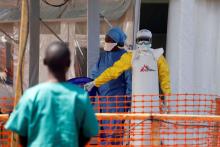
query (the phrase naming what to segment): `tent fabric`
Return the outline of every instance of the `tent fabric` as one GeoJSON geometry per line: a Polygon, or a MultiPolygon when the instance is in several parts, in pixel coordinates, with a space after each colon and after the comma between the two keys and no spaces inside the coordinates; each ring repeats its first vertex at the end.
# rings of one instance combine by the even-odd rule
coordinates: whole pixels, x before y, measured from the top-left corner
{"type": "MultiPolygon", "coordinates": [[[[78,21],[65,21],[61,19],[51,22],[52,21],[45,22],[63,41],[68,42],[71,53],[71,58],[72,60],[70,68],[67,75],[67,78],[86,76],[87,62],[87,38],[88,40],[87,31],[87,19],[85,18],[85,21],[77,20],[78,21]]],[[[118,26],[122,28],[126,33],[128,37],[127,41],[129,44],[132,43],[133,35],[133,22],[134,2],[130,0],[116,0],[112,1],[100,0],[101,4],[101,8],[100,12],[107,16],[107,17],[114,26],[118,26]]],[[[19,23],[15,21],[19,19],[19,8],[1,9],[0,7],[0,28],[9,34],[13,39],[18,40],[19,34],[19,23]]],[[[43,64],[43,60],[46,47],[53,41],[57,41],[58,40],[41,22],[40,31],[40,45],[39,78],[39,82],[43,82],[48,79],[47,74],[47,68],[43,64]]],[[[71,13],[75,10],[79,14],[76,18],[87,17],[86,11],[86,0],[74,0],[68,5],[69,9],[72,8],[76,8],[73,10],[66,10],[65,13],[70,13],[71,15],[71,17],[63,13],[62,17],[65,17],[71,20],[72,15],[77,15],[71,13]]],[[[23,85],[24,89],[28,88],[29,78],[29,69],[29,62],[31,59],[29,56],[29,40],[27,46],[27,50],[25,54],[24,67],[24,72],[23,85]]],[[[4,34],[0,32],[0,43],[2,38],[6,39],[8,43],[12,44],[13,50],[14,71],[16,71],[17,66],[18,54],[18,45],[16,44],[8,38],[4,34]]],[[[104,21],[100,21],[100,47],[101,49],[104,41],[104,36],[107,31],[109,27],[104,21]]],[[[51,7],[41,3],[41,15],[48,9],[57,9],[52,11],[55,15],[55,11],[59,14],[63,8],[49,8],[51,7]]],[[[13,90],[15,85],[13,82],[13,85],[9,85],[11,90],[10,93],[3,94],[2,90],[6,91],[0,88],[0,93],[2,94],[0,98],[5,97],[10,97],[14,95],[13,90]]],[[[44,18],[53,19],[58,17],[52,16],[44,16],[44,18]]],[[[14,82],[16,77],[14,75],[14,82]]],[[[5,87],[3,84],[1,87],[5,87]]]]}
{"type": "MultiPolygon", "coordinates": [[[[57,7],[52,7],[41,2],[41,10],[40,15],[42,19],[47,20],[66,19],[70,19],[86,17],[87,15],[87,0],[75,0],[72,2],[68,3],[67,8],[66,5],[56,8],[57,7]]],[[[104,16],[110,20],[116,20],[122,17],[129,7],[131,3],[131,0],[116,0],[112,1],[100,0],[100,11],[104,16]]],[[[17,6],[17,8],[5,8],[7,9],[0,8],[0,21],[18,21],[20,18],[20,10],[17,6]]]]}
{"type": "Polygon", "coordinates": [[[18,6],[18,1],[20,0],[1,0],[0,3],[0,8],[14,8],[18,6]]]}
{"type": "MultiPolygon", "coordinates": [[[[169,12],[167,42],[167,56],[166,56],[170,66],[172,91],[174,93],[189,93],[212,94],[220,94],[220,24],[220,1],[214,0],[170,0],[169,12]]],[[[211,138],[208,134],[201,133],[207,131],[207,128],[200,128],[196,130],[196,129],[187,129],[184,131],[188,132],[192,131],[197,133],[188,134],[184,137],[181,133],[175,138],[186,138],[186,141],[184,143],[188,145],[197,144],[195,140],[190,140],[196,136],[198,138],[211,138]]],[[[195,100],[194,105],[201,105],[200,107],[194,107],[189,105],[184,108],[185,102],[180,102],[177,104],[181,105],[177,108],[172,108],[171,111],[177,112],[173,109],[177,109],[194,110],[193,112],[209,112],[212,108],[203,106],[201,101],[195,101],[200,98],[197,95],[192,97],[187,97],[187,99],[191,99],[195,100]]],[[[164,142],[165,145],[172,145],[182,143],[175,141],[164,142]]],[[[181,99],[180,97],[171,97],[171,105],[175,105],[176,98],[181,99]]],[[[208,99],[211,103],[212,98],[208,96],[204,97],[208,106],[209,104],[208,99]]],[[[199,144],[205,144],[203,139],[199,140],[199,144]]],[[[174,130],[173,126],[170,126],[169,130],[174,130]]],[[[190,112],[186,112],[186,114],[195,114],[190,112]]],[[[201,125],[208,125],[205,123],[201,123],[201,125]]],[[[177,132],[181,132],[181,129],[178,129],[177,132]]],[[[206,113],[200,113],[201,115],[206,113]]],[[[173,135],[168,137],[174,137],[173,135]]]]}
{"type": "Polygon", "coordinates": [[[172,91],[175,93],[203,93],[220,94],[220,27],[220,1],[212,0],[171,0],[170,3],[168,24],[167,57],[171,70],[172,91]]]}

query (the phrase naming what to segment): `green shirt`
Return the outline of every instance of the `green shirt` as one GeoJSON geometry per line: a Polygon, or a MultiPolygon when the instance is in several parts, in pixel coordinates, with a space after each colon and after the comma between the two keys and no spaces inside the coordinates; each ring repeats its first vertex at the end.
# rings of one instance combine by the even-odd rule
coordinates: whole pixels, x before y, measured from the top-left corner
{"type": "Polygon", "coordinates": [[[67,83],[44,83],[36,86],[27,90],[22,97],[19,102],[14,111],[11,115],[5,127],[7,129],[15,132],[22,136],[28,136],[28,146],[33,147],[79,147],[79,134],[89,138],[98,134],[98,122],[95,116],[94,111],[90,103],[87,93],[82,89],[74,85],[67,83]]]}

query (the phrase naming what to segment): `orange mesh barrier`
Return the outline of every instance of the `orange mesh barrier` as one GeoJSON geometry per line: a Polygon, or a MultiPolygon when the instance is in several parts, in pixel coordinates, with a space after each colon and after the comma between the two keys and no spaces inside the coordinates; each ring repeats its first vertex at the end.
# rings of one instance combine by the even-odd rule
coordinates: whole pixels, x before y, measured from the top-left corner
{"type": "Polygon", "coordinates": [[[128,117],[121,116],[121,118],[113,117],[109,115],[108,119],[101,116],[99,117],[101,129],[97,140],[97,144],[102,145],[119,145],[142,146],[214,146],[219,145],[219,132],[218,130],[219,124],[214,120],[220,112],[220,101],[218,100],[216,95],[196,94],[174,94],[169,96],[157,95],[136,95],[131,98],[127,96],[106,96],[92,97],[91,100],[97,113],[109,113],[113,115],[115,114],[119,116],[119,113],[125,115],[126,112],[129,115],[146,114],[153,115],[148,118],[143,117],[128,120],[128,117]],[[159,114],[168,112],[165,110],[169,110],[169,113],[174,115],[167,120],[155,118],[155,113],[159,114]],[[197,115],[203,118],[208,118],[208,116],[213,115],[212,121],[208,121],[203,119],[192,120],[197,115]],[[182,117],[176,117],[182,114],[182,117]],[[187,115],[192,115],[191,117],[187,117],[187,115]],[[176,118],[182,118],[177,121],[176,118]]]}
{"type": "MultiPolygon", "coordinates": [[[[195,94],[173,94],[169,96],[155,95],[136,95],[131,97],[125,96],[91,97],[92,103],[97,114],[100,126],[100,130],[99,135],[91,140],[88,146],[119,146],[123,145],[132,146],[184,146],[207,147],[211,146],[215,147],[220,146],[220,130],[219,132],[220,122],[220,101],[217,95],[195,94]],[[165,98],[169,105],[169,110],[170,114],[164,114],[168,108],[160,98],[165,98]]],[[[9,146],[10,142],[10,132],[3,130],[2,123],[0,123],[1,128],[0,135],[0,147],[5,146],[9,146]]],[[[5,100],[6,104],[2,100],[0,106],[12,105],[5,100]]],[[[7,118],[2,115],[0,117],[0,122],[4,122],[7,118]]]]}
{"type": "Polygon", "coordinates": [[[91,97],[91,101],[93,105],[96,112],[99,113],[110,113],[115,112],[119,113],[123,112],[136,113],[162,113],[164,108],[162,103],[164,98],[166,99],[165,101],[169,103],[169,108],[170,113],[175,114],[194,114],[199,115],[199,114],[203,115],[207,114],[209,115],[214,114],[215,116],[216,106],[216,101],[217,95],[195,94],[173,94],[169,96],[159,95],[135,95],[131,98],[128,96],[101,96],[91,97]]]}
{"type": "Polygon", "coordinates": [[[8,118],[8,115],[1,114],[0,117],[0,147],[9,147],[10,144],[11,132],[8,131],[4,129],[4,125],[8,118]]]}
{"type": "Polygon", "coordinates": [[[8,113],[12,112],[13,108],[13,98],[0,98],[0,113],[8,113]]]}
{"type": "Polygon", "coordinates": [[[139,114],[141,113],[133,114],[114,114],[110,113],[106,114],[100,113],[96,115],[100,121],[109,121],[109,123],[100,123],[101,127],[104,127],[104,129],[101,128],[100,132],[98,137],[93,139],[88,146],[113,146],[115,145],[120,146],[124,145],[129,146],[150,146],[148,147],[157,146],[162,146],[166,147],[170,146],[189,147],[193,146],[198,147],[208,147],[212,146],[215,147],[220,146],[220,134],[219,130],[220,124],[220,116],[214,116],[208,115],[204,116],[198,115],[191,115],[153,114],[139,114]],[[114,124],[113,120],[121,121],[122,123],[114,124]]]}

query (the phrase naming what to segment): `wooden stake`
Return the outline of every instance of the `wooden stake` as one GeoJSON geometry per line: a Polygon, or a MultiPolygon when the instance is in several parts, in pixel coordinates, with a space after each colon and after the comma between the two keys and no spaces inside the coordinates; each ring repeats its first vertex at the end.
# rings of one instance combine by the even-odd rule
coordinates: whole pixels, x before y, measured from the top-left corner
{"type": "MultiPolygon", "coordinates": [[[[28,13],[28,0],[22,0],[21,3],[21,19],[20,28],[19,45],[19,55],[17,71],[16,76],[16,82],[15,93],[14,106],[16,106],[23,92],[23,85],[22,87],[23,79],[23,68],[24,58],[26,47],[28,35],[29,28],[28,21],[29,18],[28,13]]],[[[12,147],[18,147],[19,143],[18,135],[17,135],[14,133],[12,133],[11,146],[12,147]]]]}
{"type": "MultiPolygon", "coordinates": [[[[213,131],[213,139],[212,143],[213,143],[212,147],[216,147],[219,146],[219,145],[220,141],[219,143],[220,138],[219,133],[220,135],[219,131],[220,123],[218,122],[216,122],[215,127],[213,131]]],[[[216,115],[220,115],[220,98],[216,98],[216,115]]]]}

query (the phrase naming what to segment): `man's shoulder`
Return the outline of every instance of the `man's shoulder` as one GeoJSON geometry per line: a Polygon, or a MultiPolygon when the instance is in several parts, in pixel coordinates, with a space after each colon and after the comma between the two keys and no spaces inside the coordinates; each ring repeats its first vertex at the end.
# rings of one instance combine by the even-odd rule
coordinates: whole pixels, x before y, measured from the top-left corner
{"type": "Polygon", "coordinates": [[[68,83],[65,85],[67,85],[70,91],[70,93],[74,98],[75,96],[78,105],[82,107],[80,108],[85,108],[88,103],[89,99],[88,92],[87,92],[82,88],[78,86],[73,84],[68,83]]]}
{"type": "Polygon", "coordinates": [[[71,94],[74,94],[83,95],[87,94],[85,90],[76,85],[69,83],[54,83],[44,82],[46,83],[42,83],[37,85],[30,88],[25,91],[25,94],[34,95],[36,95],[38,93],[51,93],[49,92],[54,91],[58,92],[60,91],[63,92],[67,92],[71,94]]]}
{"type": "Polygon", "coordinates": [[[87,95],[87,92],[82,88],[74,84],[69,83],[65,83],[65,84],[68,88],[70,92],[73,92],[78,94],[79,95],[87,95]]]}
{"type": "Polygon", "coordinates": [[[80,98],[80,99],[84,99],[83,98],[88,96],[87,92],[83,89],[76,85],[69,83],[55,83],[57,84],[51,83],[43,83],[39,84],[30,88],[25,91],[25,95],[30,95],[28,96],[32,95],[33,97],[37,95],[38,94],[48,94],[55,91],[56,92],[60,92],[67,93],[71,95],[74,95],[80,98]]]}
{"type": "Polygon", "coordinates": [[[36,85],[32,87],[31,87],[26,90],[25,89],[25,93],[31,93],[29,94],[33,93],[37,93],[35,92],[42,90],[47,90],[48,86],[48,83],[41,83],[36,85]]]}

